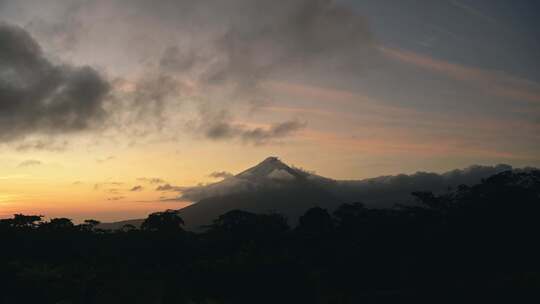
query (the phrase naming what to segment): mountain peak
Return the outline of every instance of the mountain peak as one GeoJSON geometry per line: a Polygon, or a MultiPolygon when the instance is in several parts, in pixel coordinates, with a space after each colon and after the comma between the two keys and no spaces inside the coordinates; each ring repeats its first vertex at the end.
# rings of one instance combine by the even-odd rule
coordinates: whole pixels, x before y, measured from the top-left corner
{"type": "Polygon", "coordinates": [[[252,180],[257,179],[264,179],[268,178],[273,179],[293,179],[301,174],[296,170],[283,163],[278,157],[272,156],[267,158],[257,165],[242,172],[235,176],[239,178],[252,180]]]}
{"type": "Polygon", "coordinates": [[[290,167],[283,162],[277,157],[273,156],[270,156],[265,159],[257,165],[255,167],[263,166],[264,167],[272,167],[276,169],[284,169],[289,168],[290,170],[290,167]]]}
{"type": "Polygon", "coordinates": [[[278,157],[274,156],[269,156],[271,157],[268,157],[264,160],[260,163],[262,164],[263,163],[272,163],[281,162],[278,157]]]}

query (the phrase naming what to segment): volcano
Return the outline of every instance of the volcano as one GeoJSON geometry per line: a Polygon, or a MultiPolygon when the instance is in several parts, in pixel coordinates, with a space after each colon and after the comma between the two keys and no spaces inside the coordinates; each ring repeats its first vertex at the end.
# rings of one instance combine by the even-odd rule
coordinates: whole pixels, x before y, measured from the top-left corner
{"type": "MultiPolygon", "coordinates": [[[[179,187],[181,193],[176,199],[195,203],[178,211],[186,224],[186,229],[196,231],[209,224],[215,219],[226,212],[237,209],[257,213],[279,212],[287,217],[291,225],[295,225],[298,219],[307,209],[317,206],[332,211],[343,203],[360,202],[372,208],[387,208],[397,204],[414,204],[410,193],[414,191],[431,191],[437,193],[462,184],[471,185],[477,183],[482,179],[503,171],[512,170],[511,166],[506,165],[488,166],[472,166],[468,168],[454,170],[441,174],[425,172],[419,172],[409,175],[403,174],[358,180],[336,180],[324,177],[297,167],[289,166],[276,157],[268,157],[257,165],[239,173],[212,184],[190,187],[179,187]]],[[[138,219],[114,223],[103,224],[102,228],[115,229],[127,224],[139,226],[144,219],[138,219]]]]}

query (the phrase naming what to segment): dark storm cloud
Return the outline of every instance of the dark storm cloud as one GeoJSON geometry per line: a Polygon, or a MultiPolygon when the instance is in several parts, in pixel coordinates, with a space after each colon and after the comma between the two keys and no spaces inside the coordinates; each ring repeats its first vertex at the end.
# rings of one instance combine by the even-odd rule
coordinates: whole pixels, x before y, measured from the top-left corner
{"type": "Polygon", "coordinates": [[[42,164],[42,162],[38,160],[27,160],[22,162],[16,167],[20,168],[29,167],[38,166],[42,164]]]}
{"type": "Polygon", "coordinates": [[[91,128],[96,123],[104,119],[105,113],[102,107],[103,100],[109,89],[108,83],[93,69],[89,67],[76,67],[68,65],[55,65],[45,58],[40,47],[26,31],[18,27],[0,23],[0,141],[7,141],[23,138],[28,135],[35,134],[47,134],[66,133],[85,130],[91,128]]]}
{"type": "MultiPolygon", "coordinates": [[[[2,103],[13,104],[13,100],[29,100],[17,104],[8,118],[0,116],[0,127],[15,122],[19,123],[3,132],[15,138],[34,133],[54,133],[84,130],[108,117],[105,126],[129,133],[126,137],[137,141],[172,127],[179,111],[177,106],[188,100],[197,104],[201,101],[230,114],[220,120],[208,120],[200,113],[200,124],[188,130],[210,139],[236,138],[245,143],[264,144],[281,137],[285,137],[304,126],[296,121],[285,121],[267,128],[253,128],[233,123],[235,117],[239,115],[231,104],[247,104],[252,106],[273,100],[271,94],[264,89],[263,82],[288,74],[292,70],[310,79],[312,70],[329,76],[333,70],[356,70],[366,62],[365,53],[372,49],[373,41],[364,18],[347,5],[329,0],[299,0],[277,1],[258,0],[204,1],[173,0],[151,1],[91,0],[74,4],[70,1],[61,0],[47,5],[52,15],[40,14],[43,4],[10,2],[20,9],[4,13],[3,17],[20,14],[26,27],[35,34],[46,47],[60,56],[68,54],[78,58],[91,58],[92,63],[114,71],[119,82],[112,82],[113,94],[107,96],[112,101],[104,105],[103,99],[110,87],[94,69],[54,65],[44,58],[39,46],[21,29],[19,35],[32,43],[20,43],[33,46],[23,62],[36,61],[27,70],[38,71],[33,82],[18,64],[13,69],[25,85],[17,90],[10,77],[6,93],[1,92],[2,103]],[[98,56],[83,56],[98,48],[98,56]],[[139,67],[143,67],[144,72],[135,72],[139,67]],[[105,40],[107,45],[100,47],[105,40]]],[[[0,139],[7,139],[8,135],[0,133],[0,139]]]]}
{"type": "Polygon", "coordinates": [[[209,173],[209,177],[215,178],[218,179],[225,179],[233,176],[233,174],[229,172],[225,171],[217,171],[210,174],[209,173]]]}

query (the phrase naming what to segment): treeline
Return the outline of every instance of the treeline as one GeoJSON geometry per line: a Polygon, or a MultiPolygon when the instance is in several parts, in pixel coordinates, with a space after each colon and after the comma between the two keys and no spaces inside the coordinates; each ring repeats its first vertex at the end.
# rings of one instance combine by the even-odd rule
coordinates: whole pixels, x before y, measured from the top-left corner
{"type": "Polygon", "coordinates": [[[0,221],[0,303],[391,303],[400,302],[451,303],[500,301],[517,302],[534,299],[540,289],[540,170],[502,172],[474,186],[461,186],[442,195],[415,191],[416,205],[398,205],[390,209],[370,209],[359,203],[344,204],[333,212],[316,207],[306,211],[296,227],[290,227],[285,217],[279,213],[255,214],[239,210],[228,211],[208,225],[201,234],[183,230],[184,222],[174,210],[151,214],[140,227],[127,226],[115,231],[99,230],[98,222],[90,219],[77,226],[65,217],[44,221],[42,216],[20,215],[0,221]]]}

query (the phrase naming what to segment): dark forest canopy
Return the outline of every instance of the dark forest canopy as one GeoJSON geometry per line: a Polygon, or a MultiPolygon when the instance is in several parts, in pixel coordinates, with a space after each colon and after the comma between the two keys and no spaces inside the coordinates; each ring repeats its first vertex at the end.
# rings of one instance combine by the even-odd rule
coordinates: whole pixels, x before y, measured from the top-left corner
{"type": "Polygon", "coordinates": [[[309,209],[299,218],[297,227],[290,227],[285,217],[277,213],[259,214],[238,210],[232,210],[218,217],[200,233],[185,231],[183,219],[173,210],[151,214],[138,229],[132,226],[112,231],[97,229],[99,222],[91,220],[76,226],[66,217],[44,221],[42,216],[16,214],[13,218],[0,221],[0,236],[2,243],[0,254],[0,303],[375,303],[404,302],[455,303],[500,300],[516,302],[534,296],[540,288],[540,250],[536,244],[540,225],[540,170],[501,172],[473,186],[462,186],[442,194],[413,192],[417,204],[384,209],[369,208],[359,202],[344,204],[332,213],[319,207],[309,209]]]}

